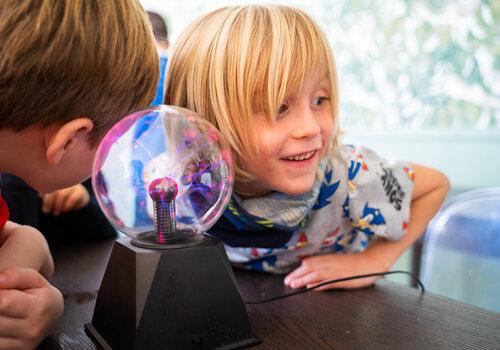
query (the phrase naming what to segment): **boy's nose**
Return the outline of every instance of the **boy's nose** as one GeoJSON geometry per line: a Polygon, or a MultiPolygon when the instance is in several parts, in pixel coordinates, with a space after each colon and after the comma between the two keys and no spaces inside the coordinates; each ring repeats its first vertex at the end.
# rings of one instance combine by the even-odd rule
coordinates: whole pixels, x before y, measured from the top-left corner
{"type": "Polygon", "coordinates": [[[294,131],[294,137],[299,138],[312,138],[317,136],[321,132],[321,128],[313,112],[309,106],[308,108],[304,108],[299,112],[301,117],[297,119],[297,124],[294,131]]]}

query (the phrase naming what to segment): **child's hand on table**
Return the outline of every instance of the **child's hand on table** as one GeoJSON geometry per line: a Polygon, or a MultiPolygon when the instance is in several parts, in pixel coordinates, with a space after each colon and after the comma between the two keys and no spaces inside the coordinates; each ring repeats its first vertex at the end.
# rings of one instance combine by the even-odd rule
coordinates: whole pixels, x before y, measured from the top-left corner
{"type": "MultiPolygon", "coordinates": [[[[284,283],[291,288],[312,287],[328,280],[343,278],[355,275],[367,274],[377,272],[384,272],[388,271],[391,265],[380,259],[375,259],[368,250],[361,253],[346,254],[329,254],[313,256],[304,259],[299,267],[285,277],[284,283]]],[[[317,291],[339,288],[348,289],[359,288],[368,286],[374,283],[378,277],[371,277],[329,284],[315,289],[317,291]]]]}
{"type": "Polygon", "coordinates": [[[54,217],[72,210],[77,210],[85,207],[89,203],[90,197],[89,193],[83,185],[79,184],[74,186],[56,191],[51,193],[41,194],[42,200],[42,212],[46,214],[51,213],[54,217]]]}
{"type": "Polygon", "coordinates": [[[54,287],[35,270],[26,268],[8,268],[0,273],[0,349],[34,349],[45,337],[55,325],[63,311],[63,300],[61,292],[54,287]]]}

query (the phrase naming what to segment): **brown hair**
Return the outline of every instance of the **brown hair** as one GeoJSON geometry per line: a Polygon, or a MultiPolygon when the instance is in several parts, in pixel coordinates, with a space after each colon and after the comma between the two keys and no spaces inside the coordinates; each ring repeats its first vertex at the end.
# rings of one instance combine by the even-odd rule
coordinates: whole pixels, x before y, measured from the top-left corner
{"type": "Polygon", "coordinates": [[[159,74],[159,64],[151,28],[145,12],[136,0],[73,0],[69,1],[51,0],[1,0],[0,5],[0,128],[8,128],[18,131],[31,127],[45,128],[51,125],[65,123],[77,117],[89,117],[95,126],[89,140],[94,145],[113,124],[134,109],[147,106],[154,96],[159,74]]]}
{"type": "Polygon", "coordinates": [[[165,21],[163,17],[157,13],[150,11],[146,11],[147,14],[151,23],[153,29],[153,33],[156,40],[161,43],[168,46],[169,45],[168,32],[167,26],[165,21]]]}

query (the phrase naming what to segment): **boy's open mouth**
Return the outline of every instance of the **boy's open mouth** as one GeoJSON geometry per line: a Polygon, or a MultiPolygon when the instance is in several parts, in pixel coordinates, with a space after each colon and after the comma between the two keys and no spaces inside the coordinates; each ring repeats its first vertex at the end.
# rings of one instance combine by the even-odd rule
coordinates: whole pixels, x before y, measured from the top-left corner
{"type": "Polygon", "coordinates": [[[307,160],[311,158],[316,154],[317,150],[313,150],[307,152],[295,155],[290,157],[282,158],[282,160],[291,161],[303,161],[307,160]]]}

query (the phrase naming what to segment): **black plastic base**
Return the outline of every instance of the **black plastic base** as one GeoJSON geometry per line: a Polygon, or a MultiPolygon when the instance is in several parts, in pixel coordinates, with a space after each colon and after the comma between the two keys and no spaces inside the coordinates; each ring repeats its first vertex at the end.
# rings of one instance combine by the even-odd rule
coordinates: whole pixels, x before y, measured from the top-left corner
{"type": "Polygon", "coordinates": [[[174,249],[185,248],[198,245],[205,243],[205,236],[201,234],[198,234],[191,230],[177,230],[174,234],[172,238],[167,243],[161,244],[157,242],[157,235],[155,231],[151,231],[141,235],[137,238],[131,240],[131,244],[138,247],[142,248],[151,249],[166,249],[164,250],[174,249]]]}
{"type": "Polygon", "coordinates": [[[115,244],[98,295],[92,322],[86,326],[86,330],[103,349],[232,349],[245,348],[261,342],[252,335],[245,307],[237,288],[233,272],[222,244],[216,240],[205,237],[203,244],[190,248],[171,250],[148,250],[131,245],[128,239],[118,240],[115,244]]]}

